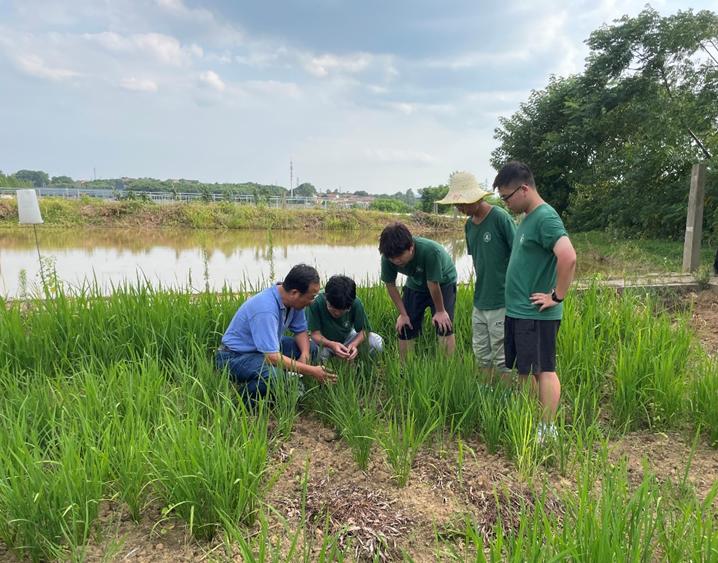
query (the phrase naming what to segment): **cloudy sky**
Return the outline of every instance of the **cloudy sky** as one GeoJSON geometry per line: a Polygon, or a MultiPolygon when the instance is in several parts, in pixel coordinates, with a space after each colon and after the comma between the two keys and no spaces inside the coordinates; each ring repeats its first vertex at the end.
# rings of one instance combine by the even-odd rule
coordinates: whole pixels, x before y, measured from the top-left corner
{"type": "MultiPolygon", "coordinates": [[[[592,30],[624,14],[636,15],[646,0],[449,0],[283,0],[0,0],[0,170],[37,169],[78,178],[129,176],[289,184],[289,161],[294,161],[295,176],[320,188],[389,192],[445,183],[452,169],[472,170],[481,181],[494,179],[489,157],[499,116],[510,116],[532,90],[544,87],[550,74],[565,75],[581,70],[587,52],[583,42],[592,30]]],[[[652,3],[663,15],[687,8],[685,1],[667,0],[652,3]]],[[[691,0],[692,9],[715,8],[715,0],[691,0]]]]}

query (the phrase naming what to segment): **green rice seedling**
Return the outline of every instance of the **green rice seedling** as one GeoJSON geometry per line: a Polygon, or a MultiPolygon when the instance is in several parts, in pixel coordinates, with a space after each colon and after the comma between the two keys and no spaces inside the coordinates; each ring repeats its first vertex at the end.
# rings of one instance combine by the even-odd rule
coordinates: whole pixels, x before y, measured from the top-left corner
{"type": "Polygon", "coordinates": [[[210,539],[223,526],[232,523],[252,524],[256,517],[263,490],[263,480],[266,469],[268,444],[267,417],[263,402],[258,402],[256,415],[250,416],[243,403],[225,395],[216,398],[212,418],[203,425],[198,424],[197,411],[179,412],[170,399],[164,407],[164,426],[158,430],[157,443],[149,458],[156,484],[169,510],[179,515],[188,525],[191,534],[200,539],[210,539]]]}
{"type": "Polygon", "coordinates": [[[657,534],[658,538],[658,544],[666,561],[714,561],[718,555],[718,512],[715,507],[715,503],[718,496],[718,482],[711,487],[706,497],[702,501],[694,494],[674,507],[659,522],[657,534]]]}
{"type": "Polygon", "coordinates": [[[325,387],[328,403],[328,410],[325,414],[351,448],[355,460],[361,470],[367,470],[378,422],[378,412],[379,398],[377,386],[372,382],[362,382],[346,371],[340,372],[336,384],[325,387]]]}
{"type": "Polygon", "coordinates": [[[59,437],[57,458],[46,458],[39,449],[27,443],[24,435],[16,428],[11,430],[11,446],[0,451],[0,512],[3,516],[0,526],[0,538],[9,547],[30,558],[34,561],[62,558],[78,553],[88,540],[92,525],[97,516],[98,504],[103,497],[103,477],[107,472],[105,456],[91,448],[83,448],[86,436],[66,432],[59,437]]]}
{"type": "Polygon", "coordinates": [[[114,491],[117,497],[126,504],[131,518],[136,522],[140,521],[141,514],[146,504],[147,488],[150,483],[148,457],[152,446],[149,433],[144,419],[138,416],[132,416],[132,408],[125,417],[115,415],[112,419],[105,433],[105,443],[103,448],[107,453],[109,460],[109,471],[114,491]]]}
{"type": "Polygon", "coordinates": [[[407,484],[414,461],[419,451],[436,427],[439,421],[426,421],[423,426],[418,426],[413,411],[400,397],[387,422],[386,431],[379,434],[380,442],[386,454],[388,462],[393,472],[393,478],[399,487],[403,487],[407,484]]]}
{"type": "Polygon", "coordinates": [[[645,387],[642,391],[643,401],[649,414],[648,424],[653,428],[673,426],[686,409],[686,390],[687,362],[691,355],[691,343],[692,337],[687,326],[686,316],[679,317],[677,321],[663,314],[651,319],[648,325],[653,356],[647,370],[648,376],[645,387]]]}
{"type": "Polygon", "coordinates": [[[298,406],[299,401],[304,392],[304,385],[302,379],[295,374],[279,370],[278,377],[272,379],[269,389],[269,394],[271,398],[271,412],[275,419],[276,425],[275,429],[276,433],[281,439],[286,440],[290,437],[295,423],[299,415],[298,406]]]}
{"type": "Polygon", "coordinates": [[[635,489],[629,485],[627,468],[624,462],[611,467],[604,460],[602,464],[600,492],[596,492],[594,470],[588,465],[583,468],[580,475],[577,495],[570,499],[568,510],[569,518],[564,523],[561,539],[576,555],[580,554],[588,560],[597,561],[645,561],[654,559],[657,522],[660,515],[661,495],[654,477],[647,470],[641,483],[635,489]]]}
{"type": "Polygon", "coordinates": [[[477,368],[472,355],[453,357],[444,363],[444,368],[439,380],[442,384],[440,402],[443,406],[442,410],[446,412],[447,423],[451,435],[468,436],[477,431],[481,423],[481,415],[480,396],[486,383],[484,377],[477,368]]]}
{"type": "Polygon", "coordinates": [[[612,400],[612,412],[615,423],[618,427],[630,430],[639,427],[647,422],[649,417],[645,404],[642,399],[642,393],[647,381],[647,369],[651,361],[652,351],[648,340],[649,336],[645,330],[640,328],[633,339],[620,342],[617,352],[614,371],[614,390],[612,400]]]}
{"type": "Polygon", "coordinates": [[[446,365],[447,361],[444,357],[417,355],[410,358],[402,368],[403,376],[406,380],[406,386],[405,391],[410,399],[409,407],[412,411],[418,426],[423,427],[433,421],[437,421],[437,428],[445,428],[447,424],[447,389],[444,385],[444,380],[447,376],[446,365]]]}
{"type": "Polygon", "coordinates": [[[520,474],[527,476],[532,474],[539,461],[542,448],[537,439],[537,435],[539,415],[536,399],[530,396],[528,390],[523,390],[514,396],[507,406],[506,415],[506,430],[504,436],[504,440],[506,452],[515,461],[520,474]]]}
{"type": "Polygon", "coordinates": [[[610,316],[615,304],[616,296],[609,290],[603,289],[594,283],[578,297],[573,292],[568,295],[564,305],[564,315],[557,341],[557,357],[558,371],[561,377],[562,395],[565,400],[575,405],[577,400],[582,420],[589,424],[597,419],[600,402],[606,391],[606,385],[611,365],[613,345],[612,336],[613,323],[610,316]]]}
{"type": "Polygon", "coordinates": [[[502,385],[498,384],[494,385],[483,386],[478,396],[478,405],[480,412],[480,423],[479,432],[489,452],[493,454],[498,452],[503,442],[507,426],[507,418],[506,414],[508,403],[512,398],[510,390],[502,385]]]}
{"type": "Polygon", "coordinates": [[[715,359],[705,358],[698,363],[696,375],[690,383],[690,406],[692,418],[696,427],[700,428],[707,433],[709,441],[713,447],[718,446],[718,408],[716,408],[716,397],[718,397],[718,363],[715,359]]]}

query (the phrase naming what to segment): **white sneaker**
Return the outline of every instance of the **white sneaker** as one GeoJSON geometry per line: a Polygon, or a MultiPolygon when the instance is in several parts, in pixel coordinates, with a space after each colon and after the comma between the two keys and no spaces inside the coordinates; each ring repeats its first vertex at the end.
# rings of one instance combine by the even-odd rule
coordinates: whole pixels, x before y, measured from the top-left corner
{"type": "Polygon", "coordinates": [[[554,423],[547,424],[541,421],[538,426],[537,433],[537,440],[539,444],[543,444],[550,440],[556,440],[558,437],[558,432],[556,427],[554,423]]]}

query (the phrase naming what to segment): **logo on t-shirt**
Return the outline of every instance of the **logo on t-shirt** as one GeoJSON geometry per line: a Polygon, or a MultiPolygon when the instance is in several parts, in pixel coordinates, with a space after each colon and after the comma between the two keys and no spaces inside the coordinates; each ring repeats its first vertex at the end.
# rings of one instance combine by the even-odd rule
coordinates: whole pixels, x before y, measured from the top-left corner
{"type": "Polygon", "coordinates": [[[491,241],[492,237],[491,233],[489,232],[485,232],[483,235],[483,239],[485,243],[489,243],[491,241]]]}

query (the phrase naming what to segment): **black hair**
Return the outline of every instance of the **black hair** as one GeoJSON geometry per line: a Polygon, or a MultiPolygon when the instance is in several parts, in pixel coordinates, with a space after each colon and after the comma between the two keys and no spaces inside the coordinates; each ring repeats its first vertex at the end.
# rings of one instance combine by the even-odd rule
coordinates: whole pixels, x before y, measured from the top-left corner
{"type": "Polygon", "coordinates": [[[326,283],[324,290],[327,302],[333,307],[340,310],[350,309],[356,298],[356,285],[353,279],[343,275],[333,275],[326,283]]]}
{"type": "Polygon", "coordinates": [[[493,188],[507,187],[517,183],[524,184],[535,188],[535,182],[534,177],[529,167],[521,161],[509,161],[500,169],[493,183],[493,188]]]}
{"type": "Polygon", "coordinates": [[[311,284],[320,284],[319,274],[315,268],[306,264],[298,264],[293,266],[282,283],[283,288],[287,291],[297,290],[302,294],[307,293],[311,284]]]}
{"type": "Polygon", "coordinates": [[[412,247],[414,243],[412,235],[408,228],[402,223],[396,222],[385,227],[380,236],[379,245],[379,250],[381,254],[388,258],[394,258],[399,256],[412,247]]]}

